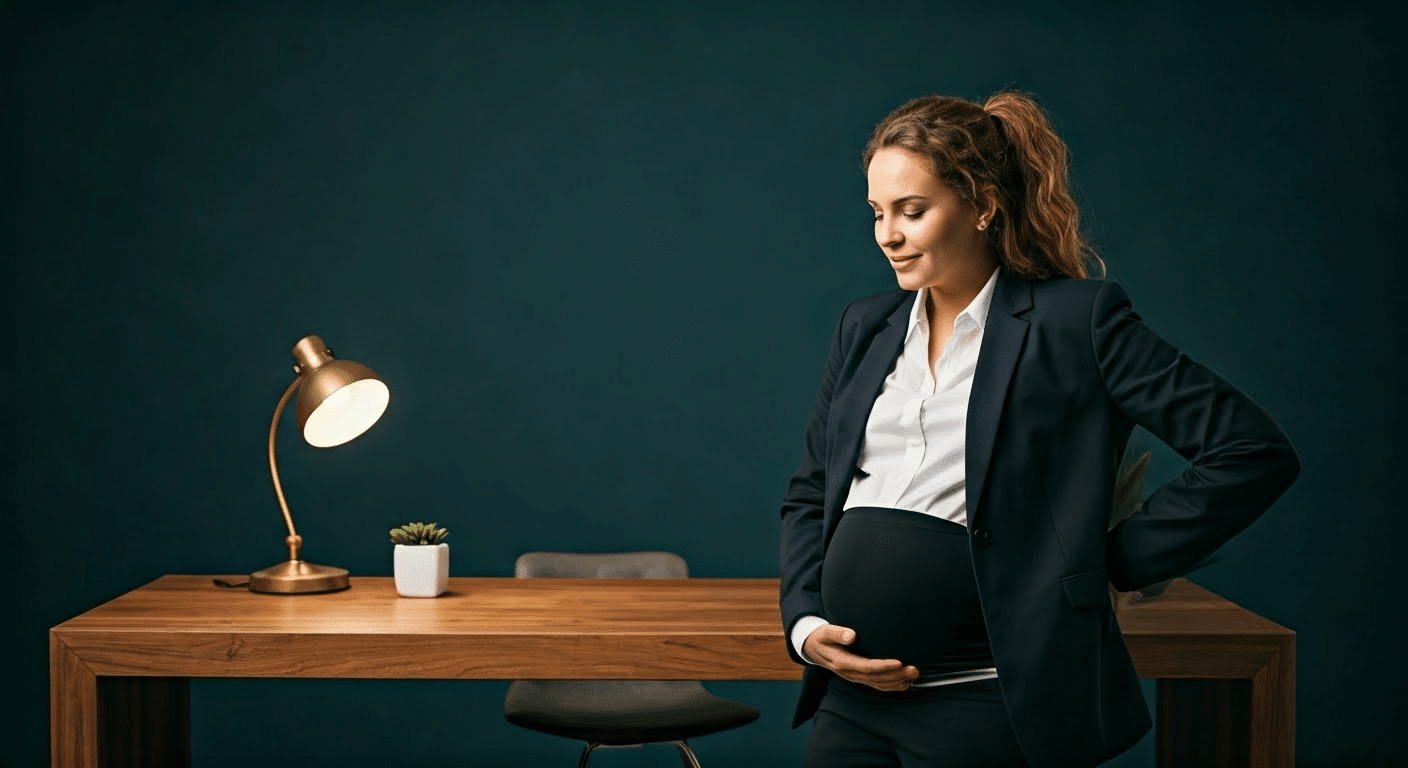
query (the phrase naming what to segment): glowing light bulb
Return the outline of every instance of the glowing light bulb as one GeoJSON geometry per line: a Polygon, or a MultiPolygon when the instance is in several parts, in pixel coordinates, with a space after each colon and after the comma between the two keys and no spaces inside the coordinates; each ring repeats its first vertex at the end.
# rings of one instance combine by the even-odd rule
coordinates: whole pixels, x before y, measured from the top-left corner
{"type": "Polygon", "coordinates": [[[322,407],[330,409],[339,409],[347,405],[351,400],[351,387],[344,386],[333,393],[324,400],[322,407]]]}

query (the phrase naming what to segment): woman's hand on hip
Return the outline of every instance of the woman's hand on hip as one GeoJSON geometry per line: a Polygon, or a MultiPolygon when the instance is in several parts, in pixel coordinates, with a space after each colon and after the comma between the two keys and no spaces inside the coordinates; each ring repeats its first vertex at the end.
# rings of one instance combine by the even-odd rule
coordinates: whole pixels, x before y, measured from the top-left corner
{"type": "Polygon", "coordinates": [[[831,670],[841,677],[852,682],[868,685],[882,691],[898,691],[908,689],[918,676],[917,667],[905,665],[897,659],[872,659],[860,656],[852,652],[846,647],[854,641],[856,633],[850,628],[827,624],[819,627],[809,634],[803,644],[803,652],[808,659],[831,670]]]}

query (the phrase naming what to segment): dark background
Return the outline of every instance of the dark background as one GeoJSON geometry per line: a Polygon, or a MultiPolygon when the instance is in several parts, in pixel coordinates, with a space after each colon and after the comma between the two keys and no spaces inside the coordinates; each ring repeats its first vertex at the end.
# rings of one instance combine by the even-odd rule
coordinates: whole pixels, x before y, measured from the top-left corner
{"type": "MultiPolygon", "coordinates": [[[[1271,3],[1202,11],[1178,3],[1021,6],[965,3],[728,6],[665,1],[607,10],[553,3],[238,3],[220,7],[138,4],[8,6],[0,20],[5,366],[2,377],[5,717],[0,718],[0,764],[47,762],[47,628],[165,573],[244,573],[282,560],[282,525],[265,465],[266,430],[299,337],[311,333],[379,372],[393,392],[387,416],[362,438],[332,451],[307,447],[287,422],[280,434],[281,474],[310,559],[367,575],[391,574],[390,526],[429,519],[451,528],[452,576],[508,575],[521,551],[668,549],[684,554],[697,577],[775,577],[778,512],[836,319],[847,301],[895,287],[873,239],[858,155],[872,125],[908,97],[938,92],[980,100],[1003,86],[1034,92],[1071,148],[1076,191],[1090,235],[1150,326],[1256,398],[1292,436],[1306,468],[1297,485],[1194,580],[1298,633],[1298,757],[1302,766],[1402,765],[1407,665],[1395,628],[1402,609],[1401,433],[1398,247],[1388,225],[1402,214],[1403,16],[1359,4],[1293,10],[1271,3]]],[[[579,745],[511,727],[501,718],[504,682],[194,680],[191,691],[196,765],[572,765],[579,745]]],[[[707,687],[763,710],[754,726],[696,741],[704,765],[800,765],[808,728],[789,730],[796,683],[718,682],[707,687]]],[[[675,765],[668,750],[601,753],[600,766],[675,765]]],[[[1157,444],[1154,483],[1181,471],[1182,461],[1157,444]]],[[[1111,765],[1152,765],[1152,736],[1111,765]]]]}

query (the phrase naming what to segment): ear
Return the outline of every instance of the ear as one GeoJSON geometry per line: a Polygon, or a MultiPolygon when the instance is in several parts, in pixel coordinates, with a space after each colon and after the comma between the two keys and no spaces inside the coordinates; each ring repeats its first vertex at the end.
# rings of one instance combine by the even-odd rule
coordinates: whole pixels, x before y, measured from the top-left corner
{"type": "Polygon", "coordinates": [[[981,219],[990,225],[995,215],[998,208],[998,195],[997,188],[992,185],[985,187],[982,198],[978,207],[981,219]]]}

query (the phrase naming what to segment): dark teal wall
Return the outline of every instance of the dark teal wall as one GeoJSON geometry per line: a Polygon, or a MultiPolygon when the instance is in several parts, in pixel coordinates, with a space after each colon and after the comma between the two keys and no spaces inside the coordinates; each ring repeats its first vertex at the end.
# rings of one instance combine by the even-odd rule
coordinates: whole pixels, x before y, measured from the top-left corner
{"type": "MultiPolygon", "coordinates": [[[[279,561],[283,534],[263,455],[268,418],[290,375],[289,348],[308,332],[381,373],[393,392],[385,420],[351,445],[323,452],[281,432],[281,470],[310,558],[366,575],[390,574],[390,526],[430,518],[452,529],[452,575],[506,575],[522,550],[668,548],[684,554],[698,576],[776,576],[777,505],[794,462],[832,327],[845,302],[895,285],[873,241],[857,155],[872,125],[906,98],[936,91],[979,99],[1006,85],[1035,92],[1067,141],[1091,236],[1154,329],[1256,397],[1293,436],[1307,468],[1297,485],[1196,580],[1298,633],[1299,758],[1304,767],[1403,757],[1405,661],[1396,641],[1404,518],[1394,437],[1403,432],[1396,243],[1388,233],[1402,206],[1403,150],[1389,136],[1404,126],[1402,17],[1359,6],[1290,13],[1271,3],[1203,13],[1173,2],[1138,11],[1114,4],[1028,8],[967,3],[771,5],[769,11],[668,1],[609,11],[554,4],[266,3],[162,7],[133,3],[8,9],[3,20],[3,294],[8,344],[3,380],[4,645],[11,715],[0,722],[0,764],[42,765],[47,731],[46,629],[164,573],[242,573],[279,561]]],[[[576,746],[509,727],[501,718],[503,682],[195,681],[192,708],[196,765],[571,765],[576,746]],[[262,714],[271,703],[299,714],[272,728],[262,714]]],[[[711,689],[761,707],[757,725],[697,743],[705,765],[799,765],[807,730],[788,730],[795,683],[711,683],[711,689]]],[[[602,766],[672,765],[667,751],[606,753],[602,766]]],[[[1152,765],[1148,738],[1118,765],[1152,765]]],[[[1165,450],[1154,467],[1160,482],[1182,468],[1165,450]]]]}

